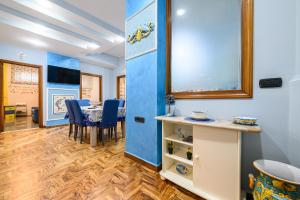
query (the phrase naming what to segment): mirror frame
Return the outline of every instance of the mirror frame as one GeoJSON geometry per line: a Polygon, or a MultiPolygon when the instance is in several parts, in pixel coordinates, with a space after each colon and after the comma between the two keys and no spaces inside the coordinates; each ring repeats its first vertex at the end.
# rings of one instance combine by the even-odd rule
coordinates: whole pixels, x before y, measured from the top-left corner
{"type": "Polygon", "coordinates": [[[242,20],[241,33],[242,38],[241,45],[242,43],[241,52],[242,56],[241,69],[241,90],[232,90],[214,91],[192,92],[172,92],[171,82],[171,50],[172,36],[171,3],[172,0],[167,0],[167,7],[166,5],[167,13],[167,19],[166,38],[167,42],[166,53],[166,88],[167,94],[172,95],[177,99],[230,99],[253,98],[253,16],[254,0],[242,0],[241,13],[242,20]]]}

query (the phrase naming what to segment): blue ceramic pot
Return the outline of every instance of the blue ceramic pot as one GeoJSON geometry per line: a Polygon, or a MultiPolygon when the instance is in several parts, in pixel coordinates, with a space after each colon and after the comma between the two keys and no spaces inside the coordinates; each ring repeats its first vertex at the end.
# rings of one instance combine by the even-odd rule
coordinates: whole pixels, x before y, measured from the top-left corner
{"type": "Polygon", "coordinates": [[[250,178],[250,188],[251,186],[251,182],[254,181],[253,190],[253,196],[255,200],[300,200],[300,178],[300,169],[294,167],[286,164],[274,161],[263,160],[259,160],[254,162],[254,166],[261,174],[255,179],[251,181],[250,178]]]}

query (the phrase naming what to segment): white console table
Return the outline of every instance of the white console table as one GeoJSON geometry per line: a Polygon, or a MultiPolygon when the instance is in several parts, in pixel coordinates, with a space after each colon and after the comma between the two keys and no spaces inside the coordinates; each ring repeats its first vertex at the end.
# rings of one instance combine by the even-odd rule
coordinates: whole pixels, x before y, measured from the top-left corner
{"type": "Polygon", "coordinates": [[[258,126],[246,126],[234,124],[230,121],[217,120],[212,122],[200,122],[188,120],[184,117],[173,117],[159,116],[155,118],[162,122],[162,170],[160,174],[163,179],[167,179],[188,190],[206,199],[239,200],[241,196],[241,140],[242,132],[246,132],[259,133],[262,129],[258,126]],[[186,175],[182,175],[175,170],[178,163],[184,164],[191,171],[186,175]],[[193,136],[193,142],[184,142],[177,133],[180,130],[185,136],[193,136]],[[169,154],[167,148],[167,143],[172,141],[175,147],[173,154],[169,154]],[[193,155],[193,159],[189,161],[186,157],[186,151],[188,148],[192,149],[193,155]]]}

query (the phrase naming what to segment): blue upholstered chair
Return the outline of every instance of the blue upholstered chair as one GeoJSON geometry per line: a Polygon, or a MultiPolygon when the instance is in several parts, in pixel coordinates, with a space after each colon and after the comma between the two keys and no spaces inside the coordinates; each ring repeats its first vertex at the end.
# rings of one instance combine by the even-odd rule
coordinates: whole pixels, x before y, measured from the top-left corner
{"type": "MultiPolygon", "coordinates": [[[[121,122],[122,137],[124,138],[125,137],[125,133],[124,128],[125,128],[124,126],[125,120],[125,116],[118,116],[118,120],[116,121],[121,122]]],[[[124,108],[125,106],[125,100],[123,99],[119,99],[119,106],[120,108],[124,108]]]]}
{"type": "Polygon", "coordinates": [[[112,129],[115,133],[115,141],[117,142],[118,137],[117,134],[117,120],[119,101],[117,100],[106,100],[104,103],[103,111],[102,115],[102,119],[98,125],[99,129],[99,137],[102,141],[102,145],[104,145],[104,129],[108,129],[110,133],[110,129],[112,129]]]}
{"type": "MultiPolygon", "coordinates": [[[[70,123],[69,132],[69,137],[70,137],[73,131],[73,125],[76,126],[75,122],[75,118],[71,103],[71,101],[69,100],[65,100],[65,102],[67,109],[68,113],[69,125],[70,123]]],[[[74,132],[74,140],[75,138],[76,133],[74,132]]],[[[78,129],[75,127],[74,127],[74,130],[78,129]]]]}
{"type": "Polygon", "coordinates": [[[81,144],[83,140],[83,129],[84,127],[87,135],[87,121],[86,117],[82,111],[80,107],[79,102],[76,100],[71,100],[70,103],[71,104],[75,119],[75,122],[73,122],[77,125],[75,133],[75,141],[77,137],[77,127],[79,127],[81,134],[81,142],[80,140],[81,144]]]}
{"type": "Polygon", "coordinates": [[[90,105],[90,100],[88,99],[80,99],[82,100],[78,100],[79,106],[90,106],[91,104],[90,105]]]}

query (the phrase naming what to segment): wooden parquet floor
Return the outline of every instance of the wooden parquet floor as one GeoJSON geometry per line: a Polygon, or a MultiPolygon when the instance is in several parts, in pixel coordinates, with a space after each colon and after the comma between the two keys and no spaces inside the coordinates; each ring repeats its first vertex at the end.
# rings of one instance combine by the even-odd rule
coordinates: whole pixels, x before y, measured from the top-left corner
{"type": "Polygon", "coordinates": [[[90,148],[89,144],[81,144],[73,140],[68,138],[68,127],[58,127],[49,129],[38,129],[18,132],[0,133],[0,200],[30,200],[40,199],[44,200],[53,199],[90,199],[119,200],[123,199],[142,200],[163,200],[167,199],[178,200],[186,200],[197,199],[198,197],[184,190],[169,182],[161,180],[159,174],[150,170],[128,158],[123,156],[125,143],[124,139],[119,140],[118,144],[111,142],[106,142],[105,147],[99,146],[95,149],[90,148]]]}

